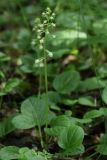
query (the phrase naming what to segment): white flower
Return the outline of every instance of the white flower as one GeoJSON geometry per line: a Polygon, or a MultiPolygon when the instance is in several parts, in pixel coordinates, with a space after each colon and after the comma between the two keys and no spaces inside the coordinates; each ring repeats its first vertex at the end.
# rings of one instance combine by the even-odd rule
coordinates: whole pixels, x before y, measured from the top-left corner
{"type": "Polygon", "coordinates": [[[40,42],[40,44],[43,44],[44,43],[44,39],[41,39],[40,42]]]}
{"type": "Polygon", "coordinates": [[[47,22],[47,20],[43,20],[45,21],[42,23],[46,24],[47,22]]]}
{"type": "Polygon", "coordinates": [[[40,24],[39,27],[42,28],[43,28],[43,24],[40,24]]]}
{"type": "Polygon", "coordinates": [[[49,18],[52,20],[55,18],[52,16],[49,18]]]}
{"type": "Polygon", "coordinates": [[[39,29],[36,31],[39,33],[42,31],[39,29]]]}
{"type": "Polygon", "coordinates": [[[41,51],[43,48],[43,46],[41,44],[39,48],[40,48],[41,51]]]}
{"type": "Polygon", "coordinates": [[[38,36],[37,35],[37,39],[40,39],[42,37],[38,36]]]}
{"type": "Polygon", "coordinates": [[[57,25],[53,23],[52,22],[52,26],[55,27],[57,25]]]}
{"type": "Polygon", "coordinates": [[[53,18],[55,15],[55,13],[52,13],[53,18]]]}
{"type": "Polygon", "coordinates": [[[47,30],[46,32],[47,36],[49,34],[49,30],[47,30]]]}
{"type": "Polygon", "coordinates": [[[41,62],[39,65],[39,67],[44,67],[44,63],[41,62]]]}
{"type": "Polygon", "coordinates": [[[49,54],[47,55],[52,58],[53,57],[53,53],[48,50],[45,51],[49,54]]]}
{"type": "Polygon", "coordinates": [[[48,56],[52,58],[53,57],[53,53],[51,51],[50,53],[49,51],[48,56]]]}
{"type": "Polygon", "coordinates": [[[35,60],[35,64],[40,63],[40,61],[41,60],[37,59],[35,60]]]}
{"type": "Polygon", "coordinates": [[[43,12],[42,15],[45,16],[45,12],[43,12]]]}

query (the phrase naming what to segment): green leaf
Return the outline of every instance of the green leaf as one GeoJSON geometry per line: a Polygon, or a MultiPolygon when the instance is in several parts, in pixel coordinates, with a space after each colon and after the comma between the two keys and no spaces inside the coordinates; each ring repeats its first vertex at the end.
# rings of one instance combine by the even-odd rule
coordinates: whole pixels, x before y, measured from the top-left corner
{"type": "Polygon", "coordinates": [[[44,129],[45,133],[51,136],[59,136],[60,135],[62,131],[65,127],[60,126],[56,126],[51,128],[46,128],[44,129]]]}
{"type": "Polygon", "coordinates": [[[66,49],[61,49],[54,51],[53,52],[53,57],[54,59],[58,59],[65,55],[66,55],[70,53],[70,50],[65,48],[66,49]]]}
{"type": "Polygon", "coordinates": [[[92,110],[90,111],[85,113],[84,118],[89,119],[91,119],[99,117],[104,115],[104,113],[100,110],[92,110]]]}
{"type": "Polygon", "coordinates": [[[70,126],[71,123],[70,118],[65,115],[62,115],[58,116],[54,119],[51,121],[51,126],[54,126],[52,127],[56,126],[60,126],[65,127],[70,126]]]}
{"type": "MultiPolygon", "coordinates": [[[[61,100],[60,94],[56,93],[58,92],[53,91],[49,91],[48,94],[48,99],[50,106],[52,104],[56,104],[62,101],[61,100]]],[[[47,93],[44,93],[40,96],[44,98],[45,98],[46,94],[47,93]]]]}
{"type": "Polygon", "coordinates": [[[63,154],[70,155],[77,155],[83,153],[84,151],[85,150],[83,145],[82,144],[76,148],[72,148],[72,150],[70,149],[64,151],[63,154]]]}
{"type": "Polygon", "coordinates": [[[14,79],[9,79],[1,90],[0,92],[0,96],[6,95],[6,94],[10,92],[19,85],[21,84],[19,83],[23,82],[21,80],[17,78],[12,78],[14,79]]]}
{"type": "Polygon", "coordinates": [[[96,107],[96,105],[95,101],[92,97],[88,96],[86,97],[82,97],[78,99],[78,103],[82,105],[93,107],[96,107]]]}
{"type": "Polygon", "coordinates": [[[77,99],[71,100],[73,99],[66,99],[62,100],[65,105],[72,106],[76,104],[77,104],[78,100],[77,99]]]}
{"type": "Polygon", "coordinates": [[[106,115],[107,117],[107,108],[103,108],[105,107],[99,109],[105,117],[106,115]]]}
{"type": "Polygon", "coordinates": [[[45,100],[45,98],[43,98],[39,99],[35,97],[31,97],[29,98],[22,103],[21,108],[21,114],[17,115],[14,119],[13,117],[13,121],[12,121],[15,127],[21,129],[26,129],[31,128],[38,125],[42,126],[43,125],[47,123],[45,122],[49,123],[49,122],[54,116],[54,114],[53,113],[49,111],[49,113],[47,113],[46,105],[45,100]],[[47,117],[48,114],[48,119],[47,117]]]}
{"type": "Polygon", "coordinates": [[[81,91],[86,91],[95,90],[96,89],[103,88],[107,85],[107,81],[105,80],[101,80],[100,78],[96,77],[93,77],[89,78],[85,79],[87,80],[81,81],[81,82],[78,88],[80,92],[81,91]]]}
{"type": "Polygon", "coordinates": [[[0,160],[13,160],[11,159],[15,160],[13,159],[18,159],[18,154],[19,148],[14,146],[9,146],[7,147],[3,147],[0,151],[0,160]]]}
{"type": "Polygon", "coordinates": [[[11,58],[7,55],[1,52],[0,53],[0,62],[7,61],[11,60],[9,59],[11,58]]]}
{"type": "Polygon", "coordinates": [[[66,127],[70,126],[72,123],[70,119],[70,118],[65,115],[62,115],[57,117],[51,121],[51,128],[45,128],[45,132],[50,135],[55,136],[59,136],[63,129],[66,127]]]}
{"type": "Polygon", "coordinates": [[[101,143],[97,145],[97,147],[96,151],[100,153],[102,155],[107,155],[107,134],[105,134],[101,137],[100,142],[101,143]]]}
{"type": "Polygon", "coordinates": [[[3,119],[0,123],[0,137],[2,137],[15,130],[15,129],[11,121],[12,121],[13,116],[10,116],[10,117],[3,119]]]}
{"type": "Polygon", "coordinates": [[[78,126],[74,125],[70,125],[72,126],[67,127],[64,129],[62,131],[59,137],[58,144],[61,148],[67,152],[67,151],[72,153],[72,150],[77,149],[81,144],[82,146],[82,142],[84,137],[84,132],[82,128],[78,126]]]}
{"type": "Polygon", "coordinates": [[[37,155],[37,153],[32,149],[26,148],[28,147],[24,147],[19,149],[19,154],[20,160],[29,160],[30,157],[30,160],[44,160],[43,156],[41,155],[37,155]]]}
{"type": "Polygon", "coordinates": [[[17,78],[12,78],[14,79],[9,79],[6,83],[4,90],[6,92],[10,92],[21,83],[21,80],[17,78]]]}
{"type": "Polygon", "coordinates": [[[107,103],[107,87],[105,87],[102,93],[102,99],[106,105],[107,103]]]}
{"type": "Polygon", "coordinates": [[[68,71],[64,72],[56,76],[55,80],[54,78],[53,86],[58,92],[64,94],[68,94],[73,91],[75,91],[79,84],[80,80],[80,76],[78,72],[74,71],[68,71]]]}
{"type": "Polygon", "coordinates": [[[105,64],[101,64],[97,69],[98,75],[102,78],[103,78],[107,77],[107,63],[103,63],[105,64]]]}

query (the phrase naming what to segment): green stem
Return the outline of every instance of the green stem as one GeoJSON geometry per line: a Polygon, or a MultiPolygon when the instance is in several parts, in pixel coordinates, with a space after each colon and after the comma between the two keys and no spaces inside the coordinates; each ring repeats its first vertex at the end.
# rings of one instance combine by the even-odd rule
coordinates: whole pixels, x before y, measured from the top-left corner
{"type": "Polygon", "coordinates": [[[46,52],[45,43],[45,39],[44,42],[44,61],[45,67],[44,67],[45,81],[45,88],[46,94],[45,98],[46,108],[46,115],[47,113],[46,118],[47,116],[46,125],[47,128],[48,115],[49,108],[48,105],[48,81],[47,68],[47,59],[46,52]]]}
{"type": "MultiPolygon", "coordinates": [[[[39,82],[38,95],[38,102],[40,99],[41,94],[41,90],[42,80],[41,69],[39,68],[40,73],[39,74],[39,82]]],[[[44,148],[44,143],[42,133],[41,127],[39,123],[40,122],[37,122],[38,126],[39,133],[40,139],[41,147],[44,148]]],[[[39,46],[36,47],[38,48],[37,55],[38,60],[40,57],[40,55],[39,46]]]]}

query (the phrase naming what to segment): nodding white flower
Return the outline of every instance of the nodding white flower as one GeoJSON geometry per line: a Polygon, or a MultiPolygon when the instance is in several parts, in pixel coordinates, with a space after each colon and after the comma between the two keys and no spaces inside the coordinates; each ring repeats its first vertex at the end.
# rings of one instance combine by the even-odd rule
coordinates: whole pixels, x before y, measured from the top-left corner
{"type": "Polygon", "coordinates": [[[43,48],[43,46],[41,44],[39,48],[40,48],[41,51],[43,48]]]}
{"type": "Polygon", "coordinates": [[[47,36],[49,34],[49,30],[47,30],[46,32],[47,36]]]}
{"type": "Polygon", "coordinates": [[[53,23],[52,22],[52,26],[55,27],[57,25],[53,23]]]}
{"type": "Polygon", "coordinates": [[[45,12],[43,12],[42,15],[45,16],[45,12]]]}
{"type": "Polygon", "coordinates": [[[48,11],[45,13],[48,15],[51,13],[48,11]]]}
{"type": "Polygon", "coordinates": [[[44,67],[44,63],[40,63],[39,66],[40,67],[44,67]]]}
{"type": "Polygon", "coordinates": [[[53,57],[53,53],[51,52],[49,52],[48,55],[49,57],[53,57]]]}
{"type": "Polygon", "coordinates": [[[52,58],[53,57],[53,53],[48,50],[45,51],[49,54],[47,55],[52,58]]]}
{"type": "Polygon", "coordinates": [[[41,39],[41,37],[39,36],[37,36],[37,39],[41,39]]]}
{"type": "Polygon", "coordinates": [[[35,60],[35,64],[40,63],[40,61],[41,60],[37,59],[35,60]]]}
{"type": "Polygon", "coordinates": [[[39,29],[36,31],[39,33],[42,31],[39,29]]]}
{"type": "Polygon", "coordinates": [[[40,44],[43,44],[44,43],[44,39],[41,39],[40,42],[40,44]]]}
{"type": "Polygon", "coordinates": [[[42,28],[43,28],[43,24],[40,24],[39,27],[42,28]]]}
{"type": "Polygon", "coordinates": [[[50,12],[51,11],[49,7],[48,6],[46,10],[50,12]]]}
{"type": "Polygon", "coordinates": [[[53,18],[55,15],[55,13],[52,13],[53,18]]]}
{"type": "Polygon", "coordinates": [[[42,23],[46,24],[47,22],[47,20],[43,20],[45,21],[42,23]]]}
{"type": "Polygon", "coordinates": [[[49,18],[52,20],[54,20],[54,17],[52,16],[49,18]]]}
{"type": "Polygon", "coordinates": [[[44,63],[42,62],[38,62],[40,63],[35,63],[35,65],[33,66],[38,67],[44,67],[44,63]]]}

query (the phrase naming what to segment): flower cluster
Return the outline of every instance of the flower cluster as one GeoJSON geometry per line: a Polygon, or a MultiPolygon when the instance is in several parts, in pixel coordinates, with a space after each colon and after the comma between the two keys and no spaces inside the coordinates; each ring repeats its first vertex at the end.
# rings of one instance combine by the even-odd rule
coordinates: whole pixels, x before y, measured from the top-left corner
{"type": "Polygon", "coordinates": [[[50,30],[51,28],[56,26],[54,22],[55,17],[55,13],[52,13],[51,9],[49,8],[47,8],[45,12],[42,13],[42,17],[40,20],[39,18],[35,20],[33,30],[36,34],[36,39],[33,39],[32,41],[32,45],[38,45],[40,50],[42,50],[45,42],[45,38],[50,32],[50,30]]]}
{"type": "MultiPolygon", "coordinates": [[[[33,66],[38,67],[44,67],[44,63],[43,62],[45,58],[45,57],[41,57],[41,58],[35,60],[35,65],[33,66]]],[[[53,53],[48,50],[46,50],[47,54],[47,57],[46,58],[52,58],[53,57],[53,53]]]]}

